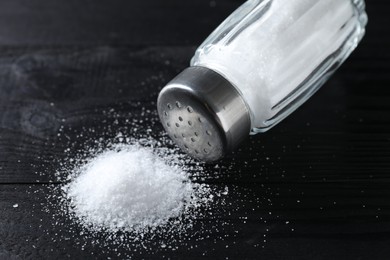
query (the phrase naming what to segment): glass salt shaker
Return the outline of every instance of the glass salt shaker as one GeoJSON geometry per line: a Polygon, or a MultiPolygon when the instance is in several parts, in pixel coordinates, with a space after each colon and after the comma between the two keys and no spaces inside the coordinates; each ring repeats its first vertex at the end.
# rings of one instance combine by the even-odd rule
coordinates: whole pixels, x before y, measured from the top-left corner
{"type": "Polygon", "coordinates": [[[213,163],[235,149],[250,134],[262,133],[270,129],[294,111],[321,87],[357,46],[364,35],[367,22],[364,0],[249,0],[240,7],[215,30],[196,51],[190,66],[170,82],[160,93],[157,106],[161,121],[165,129],[180,148],[196,159],[213,163]]]}

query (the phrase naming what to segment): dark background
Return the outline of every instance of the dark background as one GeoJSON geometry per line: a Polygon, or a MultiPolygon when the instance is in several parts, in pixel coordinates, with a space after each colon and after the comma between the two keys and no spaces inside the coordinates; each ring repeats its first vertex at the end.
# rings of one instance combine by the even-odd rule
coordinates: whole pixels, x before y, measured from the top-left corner
{"type": "MultiPolygon", "coordinates": [[[[204,181],[218,188],[229,186],[226,206],[216,205],[216,218],[199,219],[197,226],[209,231],[196,239],[176,243],[177,251],[159,247],[161,241],[149,241],[148,250],[115,247],[93,245],[88,237],[72,234],[66,231],[66,224],[57,226],[55,222],[66,223],[66,219],[56,219],[52,210],[46,206],[55,172],[60,166],[58,162],[70,155],[63,152],[69,147],[75,150],[82,148],[88,140],[105,135],[111,137],[106,128],[113,118],[103,111],[114,109],[120,114],[119,125],[129,115],[141,117],[141,106],[150,109],[152,117],[158,92],[166,83],[187,65],[197,45],[229,14],[243,2],[234,0],[173,0],[111,1],[73,0],[65,1],[33,0],[4,0],[0,5],[0,258],[22,259],[39,258],[103,258],[127,255],[137,257],[209,258],[306,259],[388,259],[390,255],[390,59],[390,3],[386,0],[366,0],[369,19],[366,37],[351,57],[321,90],[295,113],[268,133],[253,137],[236,153],[220,163],[219,173],[204,171],[204,181]],[[87,127],[96,129],[95,133],[80,135],[87,127]]],[[[163,128],[155,123],[153,132],[160,132],[163,128]]]]}

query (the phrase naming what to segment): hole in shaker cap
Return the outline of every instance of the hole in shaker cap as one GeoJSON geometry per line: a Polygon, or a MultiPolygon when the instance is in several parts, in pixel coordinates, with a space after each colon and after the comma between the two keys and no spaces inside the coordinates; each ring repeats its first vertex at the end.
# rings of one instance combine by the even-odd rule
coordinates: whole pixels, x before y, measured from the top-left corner
{"type": "Polygon", "coordinates": [[[198,137],[199,136],[198,132],[194,132],[194,135],[198,137]]]}
{"type": "Polygon", "coordinates": [[[196,139],[195,138],[191,138],[191,140],[192,142],[196,142],[196,139]]]}
{"type": "Polygon", "coordinates": [[[167,127],[170,127],[171,126],[169,122],[166,123],[167,127]]]}
{"type": "Polygon", "coordinates": [[[178,120],[182,122],[183,120],[183,118],[182,117],[177,118],[180,119],[178,120]]]}
{"type": "Polygon", "coordinates": [[[167,118],[168,114],[165,110],[164,112],[164,116],[166,116],[167,118]]]}
{"type": "Polygon", "coordinates": [[[167,106],[171,111],[173,107],[172,106],[169,102],[167,105],[167,106]]]}
{"type": "Polygon", "coordinates": [[[188,105],[187,110],[190,114],[191,113],[193,112],[193,108],[189,106],[188,105]]]}
{"type": "Polygon", "coordinates": [[[202,123],[205,121],[200,117],[199,116],[198,120],[201,124],[202,123]]]}
{"type": "Polygon", "coordinates": [[[197,150],[194,151],[196,152],[194,153],[199,154],[199,151],[197,150]]]}
{"type": "Polygon", "coordinates": [[[188,121],[188,125],[191,126],[192,126],[192,121],[188,121]]]}
{"type": "Polygon", "coordinates": [[[205,154],[208,154],[209,152],[206,148],[203,150],[205,154]]]}
{"type": "Polygon", "coordinates": [[[207,143],[209,147],[212,147],[212,144],[209,142],[207,143]]]}
{"type": "Polygon", "coordinates": [[[177,108],[181,108],[182,106],[180,102],[178,101],[176,101],[176,106],[177,108]]]}
{"type": "Polygon", "coordinates": [[[210,136],[212,135],[211,131],[207,130],[206,129],[206,134],[210,136]]]}
{"type": "Polygon", "coordinates": [[[176,125],[175,123],[176,127],[180,127],[180,126],[177,122],[176,125]]]}

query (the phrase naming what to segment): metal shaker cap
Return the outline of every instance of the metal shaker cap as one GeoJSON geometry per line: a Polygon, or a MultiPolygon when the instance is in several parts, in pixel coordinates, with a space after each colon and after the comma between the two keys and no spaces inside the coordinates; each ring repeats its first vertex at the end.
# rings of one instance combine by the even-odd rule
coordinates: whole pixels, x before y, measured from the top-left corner
{"type": "Polygon", "coordinates": [[[183,151],[187,153],[192,157],[205,162],[214,162],[220,159],[230,152],[237,148],[240,143],[248,137],[250,130],[251,124],[249,111],[245,103],[240,94],[232,84],[222,76],[213,70],[203,67],[189,67],[170,82],[167,85],[159,94],[157,106],[160,119],[165,129],[169,135],[183,151]]]}

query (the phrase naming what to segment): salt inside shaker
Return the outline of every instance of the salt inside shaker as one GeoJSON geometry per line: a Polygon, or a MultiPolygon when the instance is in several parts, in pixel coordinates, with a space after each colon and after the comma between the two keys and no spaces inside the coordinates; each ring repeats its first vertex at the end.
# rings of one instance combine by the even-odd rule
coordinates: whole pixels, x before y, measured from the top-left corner
{"type": "Polygon", "coordinates": [[[236,148],[250,134],[262,133],[270,129],[290,114],[315,93],[355,49],[364,35],[367,22],[364,0],[249,0],[240,7],[215,30],[196,51],[190,66],[170,82],[160,93],[157,106],[161,121],[165,129],[178,146],[192,157],[207,162],[217,161],[236,148]]]}

